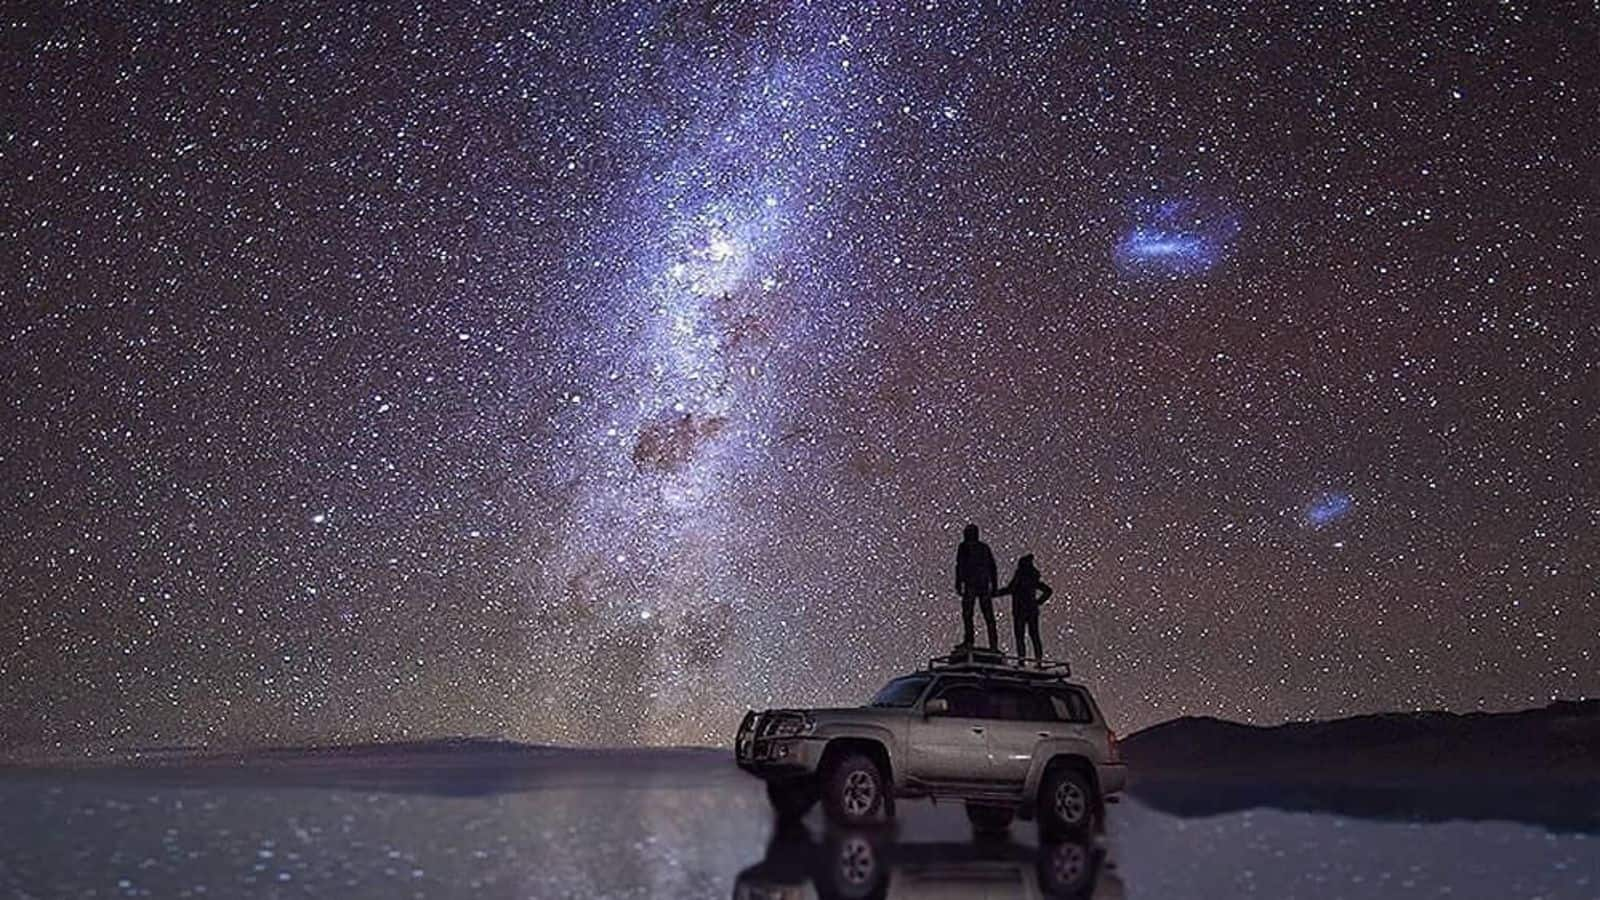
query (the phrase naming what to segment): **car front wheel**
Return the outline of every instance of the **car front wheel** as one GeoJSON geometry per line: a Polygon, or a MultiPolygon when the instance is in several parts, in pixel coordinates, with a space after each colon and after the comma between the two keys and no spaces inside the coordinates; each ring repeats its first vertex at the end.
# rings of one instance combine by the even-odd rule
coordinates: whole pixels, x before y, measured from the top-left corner
{"type": "Polygon", "coordinates": [[[823,804],[830,818],[842,824],[859,825],[874,821],[885,808],[887,788],[882,772],[872,759],[862,754],[847,752],[830,765],[823,777],[823,804]]]}
{"type": "Polygon", "coordinates": [[[1055,766],[1043,779],[1037,801],[1038,813],[1041,823],[1049,833],[1082,835],[1090,830],[1096,813],[1096,793],[1092,782],[1081,770],[1067,766],[1055,766]]]}
{"type": "Polygon", "coordinates": [[[815,884],[821,900],[879,900],[886,895],[888,876],[876,837],[871,831],[843,831],[832,836],[828,842],[822,869],[816,872],[815,884]]]}

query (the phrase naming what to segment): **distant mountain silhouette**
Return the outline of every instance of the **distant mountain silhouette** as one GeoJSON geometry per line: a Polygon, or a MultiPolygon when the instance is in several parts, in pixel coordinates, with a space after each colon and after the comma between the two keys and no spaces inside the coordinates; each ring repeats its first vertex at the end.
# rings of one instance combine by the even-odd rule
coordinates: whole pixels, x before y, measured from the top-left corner
{"type": "Polygon", "coordinates": [[[108,783],[205,787],[303,787],[453,795],[481,795],[505,792],[624,783],[646,786],[662,779],[692,785],[706,772],[732,767],[728,751],[699,748],[589,748],[526,744],[494,738],[461,737],[425,740],[317,746],[218,750],[178,747],[134,748],[92,759],[36,761],[0,767],[0,775],[52,778],[69,773],[76,781],[94,780],[108,783]]]}
{"type": "Polygon", "coordinates": [[[1144,803],[1181,816],[1206,816],[1259,807],[1398,820],[1514,820],[1561,830],[1600,831],[1600,700],[1560,701],[1543,708],[1511,713],[1393,713],[1261,727],[1205,717],[1187,717],[1162,723],[1128,736],[1120,745],[1132,773],[1130,791],[1144,803]]]}
{"type": "Polygon", "coordinates": [[[1165,722],[1130,735],[1120,743],[1124,755],[1136,772],[1195,772],[1290,773],[1304,775],[1388,775],[1496,772],[1511,777],[1567,777],[1600,776],[1600,700],[1560,701],[1543,708],[1510,713],[1390,713],[1262,727],[1205,717],[1187,717],[1165,722]]]}

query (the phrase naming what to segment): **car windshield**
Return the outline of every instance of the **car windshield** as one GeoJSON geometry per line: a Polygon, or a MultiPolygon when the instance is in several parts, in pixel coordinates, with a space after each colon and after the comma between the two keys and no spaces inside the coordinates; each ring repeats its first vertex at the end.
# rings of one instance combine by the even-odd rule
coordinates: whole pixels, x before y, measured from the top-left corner
{"type": "Polygon", "coordinates": [[[869,705],[875,707],[909,707],[915,703],[929,682],[929,676],[906,676],[892,680],[875,695],[869,705]]]}

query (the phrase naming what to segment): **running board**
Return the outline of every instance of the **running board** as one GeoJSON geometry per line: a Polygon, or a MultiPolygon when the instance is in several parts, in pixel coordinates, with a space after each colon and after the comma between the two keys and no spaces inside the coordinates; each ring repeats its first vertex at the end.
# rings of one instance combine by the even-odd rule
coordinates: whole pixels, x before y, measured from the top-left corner
{"type": "Polygon", "coordinates": [[[935,783],[923,782],[912,782],[907,785],[908,791],[935,799],[954,799],[976,801],[992,801],[1010,804],[1020,804],[1023,799],[1022,792],[1019,787],[989,782],[939,782],[935,783]]]}

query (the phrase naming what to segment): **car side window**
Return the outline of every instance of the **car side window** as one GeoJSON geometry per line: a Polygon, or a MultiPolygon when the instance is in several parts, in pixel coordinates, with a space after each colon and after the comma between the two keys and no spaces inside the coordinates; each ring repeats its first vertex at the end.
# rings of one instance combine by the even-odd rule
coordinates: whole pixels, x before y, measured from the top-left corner
{"type": "Polygon", "coordinates": [[[1054,717],[1062,721],[1079,723],[1088,722],[1092,720],[1087,703],[1080,692],[1071,689],[1052,691],[1049,698],[1053,711],[1054,717]]]}
{"type": "Polygon", "coordinates": [[[1039,692],[1009,687],[999,687],[988,692],[987,698],[988,713],[986,717],[1005,720],[1020,721],[1052,721],[1056,719],[1056,714],[1047,696],[1039,692]]]}
{"type": "Polygon", "coordinates": [[[949,715],[954,717],[975,718],[985,718],[985,694],[976,686],[971,684],[955,683],[942,688],[938,695],[949,703],[949,715]]]}

